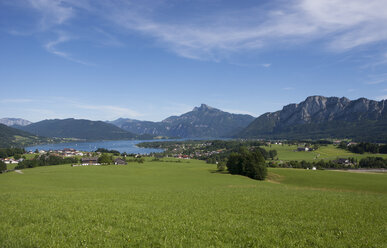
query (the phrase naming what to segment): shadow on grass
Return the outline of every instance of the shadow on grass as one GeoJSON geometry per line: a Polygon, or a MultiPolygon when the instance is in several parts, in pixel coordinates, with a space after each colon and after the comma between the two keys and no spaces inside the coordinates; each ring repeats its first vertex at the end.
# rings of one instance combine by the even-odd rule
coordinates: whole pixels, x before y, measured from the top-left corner
{"type": "Polygon", "coordinates": [[[225,170],[226,171],[214,170],[210,170],[209,169],[210,173],[225,174],[229,174],[229,172],[225,170]]]}

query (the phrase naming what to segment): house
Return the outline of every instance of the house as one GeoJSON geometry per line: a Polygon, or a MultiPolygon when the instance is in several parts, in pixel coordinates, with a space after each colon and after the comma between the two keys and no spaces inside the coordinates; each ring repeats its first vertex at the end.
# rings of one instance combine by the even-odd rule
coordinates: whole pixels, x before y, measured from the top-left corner
{"type": "Polygon", "coordinates": [[[120,158],[116,158],[114,161],[114,164],[117,165],[126,165],[127,163],[124,159],[120,158]]]}
{"type": "Polygon", "coordinates": [[[81,159],[81,164],[84,165],[99,165],[98,161],[98,157],[86,157],[81,159]]]}
{"type": "Polygon", "coordinates": [[[354,145],[355,145],[359,144],[355,142],[349,142],[347,145],[347,147],[354,145]]]}
{"type": "Polygon", "coordinates": [[[297,151],[309,151],[309,148],[307,147],[299,147],[298,146],[297,151]]]}
{"type": "Polygon", "coordinates": [[[344,158],[340,158],[334,161],[334,162],[341,165],[350,166],[354,164],[348,159],[344,158]]]}

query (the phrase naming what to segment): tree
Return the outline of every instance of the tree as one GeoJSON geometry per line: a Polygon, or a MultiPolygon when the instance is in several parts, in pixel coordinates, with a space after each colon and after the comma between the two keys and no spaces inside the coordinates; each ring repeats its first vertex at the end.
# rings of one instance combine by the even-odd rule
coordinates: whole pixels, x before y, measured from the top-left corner
{"type": "Polygon", "coordinates": [[[219,163],[218,161],[217,168],[218,171],[222,171],[226,170],[227,166],[226,168],[227,161],[220,161],[219,163]]]}
{"type": "Polygon", "coordinates": [[[114,161],[113,160],[112,156],[107,155],[109,154],[103,153],[98,159],[98,163],[103,164],[110,164],[114,161]]]}
{"type": "Polygon", "coordinates": [[[6,171],[7,169],[7,165],[2,161],[0,161],[0,173],[2,173],[6,171]]]}
{"type": "Polygon", "coordinates": [[[277,151],[275,150],[270,150],[269,153],[269,157],[273,160],[277,155],[277,151]]]}
{"type": "Polygon", "coordinates": [[[227,166],[228,169],[231,174],[237,174],[247,176],[254,179],[260,180],[264,180],[267,175],[267,169],[264,157],[259,150],[252,152],[248,151],[245,147],[241,147],[238,153],[233,153],[228,157],[227,166]]]}

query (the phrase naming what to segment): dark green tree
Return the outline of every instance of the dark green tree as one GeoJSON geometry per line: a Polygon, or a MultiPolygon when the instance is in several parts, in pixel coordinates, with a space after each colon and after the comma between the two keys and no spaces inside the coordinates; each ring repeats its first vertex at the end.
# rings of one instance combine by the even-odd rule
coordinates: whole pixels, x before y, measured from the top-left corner
{"type": "Polygon", "coordinates": [[[228,169],[231,174],[237,174],[247,176],[254,179],[260,180],[264,180],[267,175],[267,168],[265,162],[264,156],[260,152],[259,150],[251,152],[246,149],[245,147],[241,147],[238,153],[233,153],[228,157],[227,166],[228,169]]]}
{"type": "Polygon", "coordinates": [[[110,164],[114,161],[113,160],[112,156],[107,155],[109,154],[103,153],[98,159],[98,163],[103,164],[110,164]]]}
{"type": "Polygon", "coordinates": [[[2,173],[6,171],[7,169],[7,165],[2,161],[0,161],[0,173],[2,173]]]}

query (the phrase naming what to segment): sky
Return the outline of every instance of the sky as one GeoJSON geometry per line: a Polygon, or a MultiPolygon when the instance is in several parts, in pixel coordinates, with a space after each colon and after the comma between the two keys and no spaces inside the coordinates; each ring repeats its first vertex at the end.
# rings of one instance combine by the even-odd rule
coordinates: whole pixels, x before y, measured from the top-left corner
{"type": "Polygon", "coordinates": [[[119,117],[155,121],[160,121],[169,116],[182,114],[203,103],[233,113],[250,114],[254,116],[282,109],[285,104],[302,102],[309,95],[335,96],[356,99],[362,97],[377,100],[387,99],[387,0],[272,0],[268,1],[252,0],[236,1],[208,0],[139,0],[0,0],[0,118],[7,117],[23,118],[34,122],[46,119],[77,118],[95,120],[113,120],[119,117]]]}

